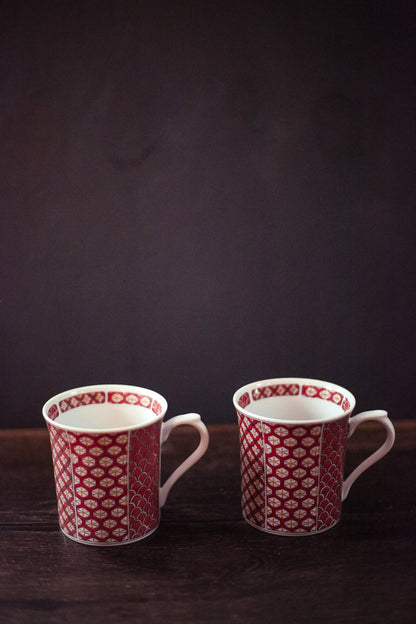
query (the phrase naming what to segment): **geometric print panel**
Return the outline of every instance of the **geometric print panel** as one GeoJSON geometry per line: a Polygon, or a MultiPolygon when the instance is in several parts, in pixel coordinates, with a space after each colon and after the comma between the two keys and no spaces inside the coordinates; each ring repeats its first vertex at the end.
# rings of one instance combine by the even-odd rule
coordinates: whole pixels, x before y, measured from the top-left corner
{"type": "Polygon", "coordinates": [[[349,418],[345,418],[325,424],[325,429],[322,442],[321,457],[321,474],[318,507],[319,507],[318,530],[322,531],[327,529],[334,525],[339,519],[341,511],[341,499],[343,478],[345,457],[345,440],[348,434],[349,418]]]}
{"type": "Polygon", "coordinates": [[[76,537],[76,518],[72,479],[71,455],[67,432],[53,426],[48,423],[52,454],[59,520],[62,531],[72,537],[76,537]]]}
{"type": "Polygon", "coordinates": [[[114,433],[80,433],[68,432],[48,424],[52,449],[59,518],[61,529],[68,536],[79,541],[101,544],[122,543],[145,536],[157,528],[159,521],[159,453],[161,420],[151,425],[134,431],[114,433]]]}
{"type": "Polygon", "coordinates": [[[251,419],[238,412],[240,433],[242,496],[243,514],[249,523],[268,532],[278,534],[310,534],[328,529],[338,521],[341,509],[341,492],[345,450],[345,439],[348,429],[348,417],[325,424],[297,425],[282,425],[251,419]]]}
{"type": "Polygon", "coordinates": [[[269,531],[286,534],[291,533],[307,533],[316,531],[318,512],[318,500],[320,467],[319,463],[322,425],[303,426],[294,425],[286,426],[263,423],[263,427],[265,438],[265,450],[267,506],[266,512],[267,516],[266,526],[269,531]]]}
{"type": "Polygon", "coordinates": [[[128,479],[127,472],[128,450],[128,433],[111,434],[75,434],[71,431],[68,435],[70,441],[77,526],[77,537],[83,541],[96,542],[119,542],[126,538],[128,531],[128,498],[127,493],[128,479]]]}
{"type": "Polygon", "coordinates": [[[148,427],[131,432],[129,460],[129,528],[130,534],[129,539],[136,539],[147,535],[155,530],[159,523],[160,512],[159,497],[159,485],[160,481],[159,470],[160,434],[161,420],[148,427]]]}
{"type": "Polygon", "coordinates": [[[261,527],[265,527],[265,518],[264,497],[265,491],[263,457],[263,439],[261,427],[261,423],[239,414],[239,424],[240,438],[242,507],[243,514],[247,521],[261,527]]]}

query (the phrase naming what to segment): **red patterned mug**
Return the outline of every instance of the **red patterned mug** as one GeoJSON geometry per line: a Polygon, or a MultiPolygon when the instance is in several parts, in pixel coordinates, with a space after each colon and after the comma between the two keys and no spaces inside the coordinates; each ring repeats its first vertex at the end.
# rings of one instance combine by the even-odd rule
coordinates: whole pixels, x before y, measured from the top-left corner
{"type": "Polygon", "coordinates": [[[339,386],[325,381],[297,378],[276,378],[252,383],[241,388],[234,394],[233,401],[239,421],[242,501],[243,516],[249,524],[268,533],[279,535],[308,535],[320,533],[333,527],[340,518],[342,502],[346,497],[352,484],[361,473],[385,455],[393,445],[395,435],[393,426],[385,411],[379,410],[364,412],[351,418],[356,399],[350,392],[339,386]],[[343,481],[346,438],[352,435],[358,425],[367,420],[378,421],[385,427],[387,435],[384,444],[364,461],[343,481]]]}
{"type": "Polygon", "coordinates": [[[204,454],[208,446],[209,434],[198,414],[187,414],[162,422],[167,409],[167,402],[161,395],[151,390],[128,385],[94,385],[67,391],[52,398],[44,404],[43,413],[50,433],[60,528],[66,536],[80,543],[108,546],[131,543],[148,536],[158,528],[160,511],[174,482],[204,454]],[[160,489],[160,448],[175,427],[190,424],[200,432],[200,442],[195,451],[177,468],[160,489]]]}

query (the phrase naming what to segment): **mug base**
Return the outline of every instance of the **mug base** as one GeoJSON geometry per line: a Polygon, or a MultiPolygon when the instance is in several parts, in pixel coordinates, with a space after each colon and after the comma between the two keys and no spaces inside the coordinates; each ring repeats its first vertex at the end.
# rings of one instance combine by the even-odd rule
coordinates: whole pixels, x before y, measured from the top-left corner
{"type": "Polygon", "coordinates": [[[328,531],[334,528],[338,524],[339,518],[335,523],[328,527],[322,529],[310,531],[302,531],[296,532],[294,531],[274,530],[263,527],[253,523],[246,518],[243,513],[243,518],[247,524],[256,529],[265,533],[276,536],[289,537],[301,537],[317,535],[328,531]]]}
{"type": "Polygon", "coordinates": [[[141,541],[145,539],[151,535],[159,528],[159,524],[142,536],[137,537],[133,539],[120,541],[103,541],[101,542],[97,540],[86,540],[74,537],[75,536],[70,535],[61,529],[61,533],[67,538],[75,542],[80,544],[89,546],[108,547],[122,546],[130,544],[141,541]]]}

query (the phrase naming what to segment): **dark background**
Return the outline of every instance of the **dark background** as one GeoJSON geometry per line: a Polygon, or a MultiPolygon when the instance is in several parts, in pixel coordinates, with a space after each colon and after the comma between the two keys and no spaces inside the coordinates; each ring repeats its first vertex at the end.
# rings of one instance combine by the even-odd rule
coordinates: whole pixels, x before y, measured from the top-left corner
{"type": "Polygon", "coordinates": [[[235,421],[231,395],[240,385],[267,377],[295,375],[322,378],[344,385],[358,396],[357,410],[386,408],[393,419],[415,417],[410,394],[415,378],[415,115],[415,2],[188,2],[92,1],[18,2],[1,2],[0,87],[0,183],[2,214],[1,331],[2,335],[1,426],[42,426],[41,406],[52,394],[81,385],[106,382],[137,384],[160,391],[171,405],[167,416],[198,410],[207,423],[235,421]]]}

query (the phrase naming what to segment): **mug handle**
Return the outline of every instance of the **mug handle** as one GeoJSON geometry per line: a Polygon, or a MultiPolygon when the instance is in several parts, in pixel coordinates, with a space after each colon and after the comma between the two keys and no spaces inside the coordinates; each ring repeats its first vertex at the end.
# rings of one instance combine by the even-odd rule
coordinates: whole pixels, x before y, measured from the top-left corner
{"type": "Polygon", "coordinates": [[[198,446],[189,457],[178,466],[160,489],[159,501],[160,507],[164,506],[169,492],[174,483],[194,464],[203,456],[207,449],[209,441],[209,434],[205,425],[201,420],[200,415],[195,413],[180,415],[172,418],[162,424],[161,439],[162,444],[167,440],[174,428],[183,425],[191,425],[199,431],[200,435],[200,441],[198,446]]]}
{"type": "Polygon", "coordinates": [[[379,422],[385,427],[387,435],[385,441],[382,446],[373,453],[365,460],[359,464],[343,483],[342,488],[342,496],[341,501],[345,500],[354,481],[367,469],[387,454],[393,445],[395,437],[395,431],[392,423],[388,417],[387,412],[383,410],[374,410],[361,413],[350,419],[348,438],[352,436],[356,428],[364,421],[372,421],[379,422]]]}

